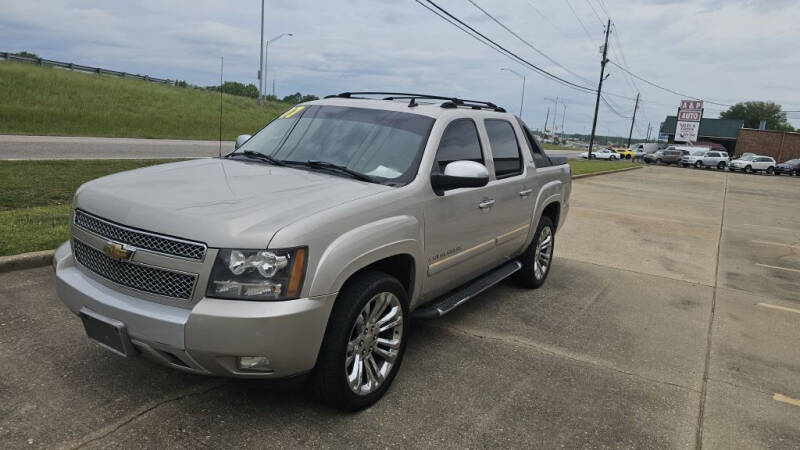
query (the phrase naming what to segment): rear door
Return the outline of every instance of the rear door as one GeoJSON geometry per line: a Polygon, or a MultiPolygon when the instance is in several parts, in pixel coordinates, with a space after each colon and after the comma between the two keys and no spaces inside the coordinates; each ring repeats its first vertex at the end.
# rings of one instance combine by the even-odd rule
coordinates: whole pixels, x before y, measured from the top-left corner
{"type": "Polygon", "coordinates": [[[536,170],[528,167],[522,152],[522,146],[525,142],[520,130],[517,130],[509,120],[503,119],[488,118],[483,121],[492,160],[493,178],[487,187],[490,196],[496,201],[491,218],[491,225],[495,232],[497,247],[493,260],[501,261],[521,249],[527,235],[533,208],[533,194],[538,191],[531,177],[526,177],[528,170],[536,170]]]}

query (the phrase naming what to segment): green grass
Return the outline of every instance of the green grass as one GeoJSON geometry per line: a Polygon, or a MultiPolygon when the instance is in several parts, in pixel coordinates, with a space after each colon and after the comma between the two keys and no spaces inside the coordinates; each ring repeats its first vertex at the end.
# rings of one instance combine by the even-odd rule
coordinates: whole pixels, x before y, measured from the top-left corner
{"type": "Polygon", "coordinates": [[[590,173],[609,171],[614,170],[631,167],[635,167],[639,165],[638,163],[628,162],[621,162],[600,161],[594,160],[590,161],[584,160],[569,160],[568,162],[572,170],[572,175],[580,175],[590,173]]]}
{"type": "MultiPolygon", "coordinates": [[[[0,62],[0,134],[54,135],[215,140],[219,138],[219,94],[199,89],[180,88],[139,80],[76,72],[15,62],[0,62]]],[[[256,100],[245,97],[223,95],[223,138],[230,141],[240,134],[255,132],[278,114],[288,109],[292,105],[276,102],[267,102],[262,106],[257,105],[256,100]]]]}
{"type": "Polygon", "coordinates": [[[576,148],[569,146],[560,145],[556,144],[548,143],[540,143],[540,144],[544,150],[565,150],[578,151],[583,149],[576,148]]]}
{"type": "Polygon", "coordinates": [[[0,256],[51,249],[68,239],[69,207],[73,194],[82,183],[109,174],[151,165],[169,162],[171,160],[68,160],[30,161],[0,161],[0,231],[0,256]]]}

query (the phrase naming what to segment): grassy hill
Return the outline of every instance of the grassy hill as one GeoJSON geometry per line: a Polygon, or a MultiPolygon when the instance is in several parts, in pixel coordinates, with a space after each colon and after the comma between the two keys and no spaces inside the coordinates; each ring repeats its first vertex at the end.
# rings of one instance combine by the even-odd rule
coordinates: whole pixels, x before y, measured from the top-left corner
{"type": "MultiPolygon", "coordinates": [[[[162,85],[144,81],[70,71],[21,63],[0,61],[0,134],[125,137],[216,140],[219,132],[219,94],[203,90],[162,85]]],[[[291,106],[285,103],[267,102],[260,107],[252,98],[223,95],[223,139],[232,140],[238,135],[258,130],[268,121],[291,106]]]]}

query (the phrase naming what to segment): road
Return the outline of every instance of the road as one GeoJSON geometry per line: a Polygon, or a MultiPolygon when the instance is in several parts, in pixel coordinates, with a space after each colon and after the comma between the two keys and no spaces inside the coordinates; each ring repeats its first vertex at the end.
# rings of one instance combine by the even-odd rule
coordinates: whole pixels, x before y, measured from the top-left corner
{"type": "MultiPolygon", "coordinates": [[[[114,138],[31,136],[0,135],[0,159],[135,159],[208,157],[217,156],[219,149],[219,142],[213,141],[114,138]]],[[[560,150],[546,150],[547,154],[555,156],[565,156],[570,159],[577,159],[579,152],[560,150]]],[[[224,154],[233,150],[234,141],[224,141],[222,148],[224,154]]]]}
{"type": "Polygon", "coordinates": [[[256,383],[199,377],[176,372],[137,358],[122,359],[86,341],[80,322],[56,299],[50,268],[0,274],[0,448],[66,447],[359,448],[480,447],[611,448],[800,448],[800,256],[800,210],[786,207],[798,202],[800,179],[651,166],[639,170],[575,180],[570,216],[557,237],[557,255],[547,284],[533,292],[505,284],[492,288],[440,320],[413,322],[404,365],[387,396],[372,408],[357,414],[343,414],[322,406],[304,390],[268,391],[256,383]]]}
{"type": "MultiPolygon", "coordinates": [[[[219,142],[213,141],[113,138],[38,136],[26,136],[0,135],[0,159],[115,159],[184,158],[217,156],[219,151],[219,142]]],[[[232,151],[234,143],[230,141],[222,141],[222,154],[232,151]]]]}

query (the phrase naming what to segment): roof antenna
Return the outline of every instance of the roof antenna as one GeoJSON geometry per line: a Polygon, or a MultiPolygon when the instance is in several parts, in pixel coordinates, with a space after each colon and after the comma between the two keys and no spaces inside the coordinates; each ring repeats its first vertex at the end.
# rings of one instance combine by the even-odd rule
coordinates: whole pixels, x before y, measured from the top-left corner
{"type": "Polygon", "coordinates": [[[222,114],[223,92],[223,74],[224,60],[224,56],[221,56],[220,73],[220,92],[219,115],[219,156],[221,159],[222,141],[222,114]]]}

